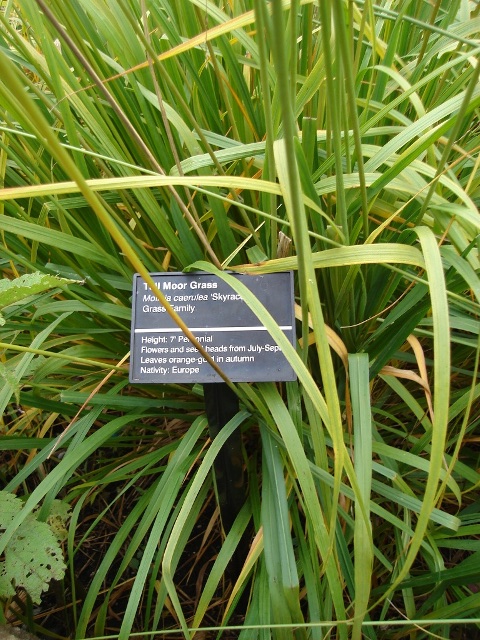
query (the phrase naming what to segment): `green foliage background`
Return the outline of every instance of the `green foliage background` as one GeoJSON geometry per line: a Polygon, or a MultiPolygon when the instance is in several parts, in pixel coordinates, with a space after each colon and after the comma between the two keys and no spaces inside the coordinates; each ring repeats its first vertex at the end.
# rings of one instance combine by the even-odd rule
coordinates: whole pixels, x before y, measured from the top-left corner
{"type": "MultiPolygon", "coordinates": [[[[478,438],[479,189],[480,9],[468,0],[309,1],[102,0],[2,0],[0,20],[0,258],[4,279],[38,273],[77,281],[59,289],[46,287],[12,303],[0,303],[5,322],[0,331],[1,477],[6,490],[26,498],[23,507],[0,537],[0,555],[34,508],[45,519],[56,496],[72,504],[72,517],[64,554],[69,568],[52,609],[63,606],[63,634],[78,638],[156,631],[161,638],[177,628],[189,639],[200,628],[232,626],[243,606],[240,638],[400,638],[453,637],[462,622],[475,632],[480,620],[480,524],[478,438]],[[299,344],[284,351],[299,377],[295,383],[235,385],[242,409],[213,442],[209,442],[200,386],[130,387],[127,372],[132,274],[189,268],[217,273],[230,282],[226,268],[254,274],[294,269],[299,344]],[[212,466],[222,444],[235,427],[242,430],[250,499],[210,560],[202,563],[212,532],[221,530],[213,506],[212,466]],[[235,582],[224,571],[247,527],[254,529],[248,560],[235,582]],[[185,562],[197,522],[203,531],[197,559],[186,569],[185,562]]],[[[35,621],[29,601],[14,614],[47,635],[53,615],[47,606],[35,621]]],[[[270,335],[281,341],[281,330],[264,317],[270,335]]],[[[2,598],[4,616],[12,616],[12,597],[2,598]]]]}

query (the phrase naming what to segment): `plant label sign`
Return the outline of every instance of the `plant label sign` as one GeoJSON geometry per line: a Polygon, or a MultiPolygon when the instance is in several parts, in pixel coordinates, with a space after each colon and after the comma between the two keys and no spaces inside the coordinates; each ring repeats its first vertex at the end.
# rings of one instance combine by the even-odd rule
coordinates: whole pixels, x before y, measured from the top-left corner
{"type": "MultiPolygon", "coordinates": [[[[234,382],[285,381],[296,379],[295,373],[281,350],[266,328],[238,294],[218,276],[204,273],[152,273],[152,278],[171,305],[222,371],[234,382]]],[[[136,273],[134,277],[130,367],[130,383],[199,383],[222,382],[221,378],[171,318],[143,278],[136,273]]],[[[269,312],[292,344],[295,339],[293,282],[293,272],[259,275],[232,274],[250,290],[269,312]]]]}

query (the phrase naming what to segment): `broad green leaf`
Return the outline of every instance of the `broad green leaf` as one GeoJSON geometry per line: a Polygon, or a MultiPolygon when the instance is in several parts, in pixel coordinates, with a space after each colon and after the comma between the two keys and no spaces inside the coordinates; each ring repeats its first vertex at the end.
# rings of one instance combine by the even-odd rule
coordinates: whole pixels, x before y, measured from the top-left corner
{"type": "MultiPolygon", "coordinates": [[[[5,547],[4,554],[5,559],[0,565],[0,597],[5,598],[15,595],[15,588],[21,588],[25,590],[36,604],[40,604],[42,594],[48,587],[52,579],[59,580],[63,577],[66,567],[58,538],[48,523],[38,521],[34,514],[29,514],[5,547]]],[[[5,491],[0,491],[0,536],[4,532],[18,514],[22,511],[23,505],[22,501],[13,495],[5,491]]]]}
{"type": "Polygon", "coordinates": [[[20,301],[30,296],[50,289],[67,285],[77,281],[44,274],[39,272],[30,274],[26,274],[12,280],[4,279],[0,281],[0,309],[20,301]]]}

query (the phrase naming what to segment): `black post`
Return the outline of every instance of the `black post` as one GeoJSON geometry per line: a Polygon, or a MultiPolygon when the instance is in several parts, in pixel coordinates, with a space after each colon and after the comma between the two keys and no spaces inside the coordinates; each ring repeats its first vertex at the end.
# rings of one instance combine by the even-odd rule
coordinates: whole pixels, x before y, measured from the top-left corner
{"type": "MultiPolygon", "coordinates": [[[[225,533],[229,532],[246,499],[240,429],[237,428],[230,436],[217,456],[214,466],[221,518],[225,533]]],[[[239,412],[239,402],[236,395],[226,383],[210,383],[203,385],[205,406],[210,435],[213,440],[223,426],[239,412]]],[[[240,571],[246,556],[246,549],[238,548],[233,559],[236,571],[240,571]]],[[[242,539],[240,547],[245,543],[242,539]]]]}

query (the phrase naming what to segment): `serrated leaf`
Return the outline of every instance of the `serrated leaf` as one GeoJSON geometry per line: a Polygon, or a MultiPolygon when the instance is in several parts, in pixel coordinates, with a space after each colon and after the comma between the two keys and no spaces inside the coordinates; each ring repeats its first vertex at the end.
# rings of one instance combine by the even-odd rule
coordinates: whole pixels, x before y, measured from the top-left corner
{"type": "Polygon", "coordinates": [[[59,542],[66,540],[68,532],[66,524],[70,516],[71,509],[69,504],[61,500],[54,500],[48,517],[47,522],[53,534],[59,542]]]}
{"type": "Polygon", "coordinates": [[[15,590],[12,585],[11,581],[8,576],[6,571],[5,562],[0,562],[0,598],[4,599],[11,597],[15,595],[15,590]]]}
{"type": "Polygon", "coordinates": [[[47,589],[51,579],[60,580],[63,576],[66,568],[59,543],[47,523],[37,521],[32,515],[26,519],[12,538],[5,552],[5,572],[15,587],[21,587],[27,591],[33,602],[39,604],[41,600],[41,593],[47,589]]]}
{"type": "MultiPolygon", "coordinates": [[[[0,362],[0,380],[3,380],[8,385],[9,385],[15,395],[16,401],[18,405],[19,402],[20,386],[16,378],[9,369],[5,366],[3,362],[0,362]]],[[[4,321],[0,313],[0,326],[4,325],[4,321]]]]}
{"type": "Polygon", "coordinates": [[[22,501],[13,494],[2,490],[0,493],[0,533],[7,528],[14,518],[21,510],[23,505],[22,501]]]}
{"type": "MultiPolygon", "coordinates": [[[[69,505],[59,500],[55,500],[52,505],[50,517],[51,522],[40,522],[36,520],[35,514],[31,514],[21,523],[5,549],[5,560],[0,563],[0,598],[7,598],[15,594],[15,587],[21,587],[30,595],[34,603],[40,603],[41,593],[47,589],[52,578],[58,580],[62,578],[66,569],[59,541],[65,538],[65,523],[69,516],[69,505]]],[[[0,491],[0,535],[23,508],[23,502],[13,494],[6,491],[0,491]]]]}
{"type": "Polygon", "coordinates": [[[37,294],[56,287],[73,283],[78,281],[63,278],[39,272],[35,272],[30,274],[25,274],[12,280],[6,279],[0,280],[0,308],[4,308],[10,305],[18,302],[32,295],[37,294]]]}

